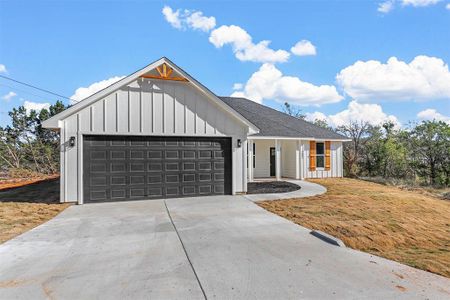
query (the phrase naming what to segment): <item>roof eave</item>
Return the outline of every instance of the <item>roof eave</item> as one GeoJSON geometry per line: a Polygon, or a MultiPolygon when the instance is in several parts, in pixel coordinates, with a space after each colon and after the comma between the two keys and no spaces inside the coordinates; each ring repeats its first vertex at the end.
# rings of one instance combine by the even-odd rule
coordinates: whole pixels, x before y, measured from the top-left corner
{"type": "Polygon", "coordinates": [[[334,138],[325,138],[305,137],[300,137],[280,136],[266,136],[260,135],[254,136],[250,135],[249,134],[248,139],[255,140],[273,139],[296,140],[316,141],[330,141],[343,142],[347,142],[352,141],[351,139],[343,138],[344,139],[334,138]]]}

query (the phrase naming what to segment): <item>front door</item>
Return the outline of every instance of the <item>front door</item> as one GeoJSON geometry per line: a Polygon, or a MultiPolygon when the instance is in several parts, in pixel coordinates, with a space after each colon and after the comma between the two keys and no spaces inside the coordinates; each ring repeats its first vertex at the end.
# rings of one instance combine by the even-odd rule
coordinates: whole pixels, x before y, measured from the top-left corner
{"type": "Polygon", "coordinates": [[[275,149],[276,148],[272,147],[270,149],[270,176],[275,176],[276,174],[275,167],[276,163],[275,156],[275,149]]]}

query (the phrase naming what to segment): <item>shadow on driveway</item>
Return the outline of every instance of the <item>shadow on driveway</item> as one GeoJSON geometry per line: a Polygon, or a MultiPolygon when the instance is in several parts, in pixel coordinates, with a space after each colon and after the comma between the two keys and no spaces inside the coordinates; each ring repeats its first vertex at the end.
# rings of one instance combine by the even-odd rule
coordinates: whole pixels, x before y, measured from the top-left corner
{"type": "Polygon", "coordinates": [[[54,203],[59,203],[60,192],[60,188],[59,179],[49,179],[24,186],[20,187],[3,190],[0,190],[0,202],[15,202],[38,203],[45,203],[49,204],[54,203]]]}

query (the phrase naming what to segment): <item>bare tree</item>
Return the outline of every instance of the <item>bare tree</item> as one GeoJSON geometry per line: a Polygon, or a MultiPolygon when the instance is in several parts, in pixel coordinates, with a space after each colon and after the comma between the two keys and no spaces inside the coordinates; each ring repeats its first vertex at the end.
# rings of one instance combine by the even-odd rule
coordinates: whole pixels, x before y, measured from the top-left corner
{"type": "Polygon", "coordinates": [[[303,119],[306,117],[302,112],[302,111],[298,106],[294,106],[290,104],[287,102],[285,102],[282,108],[282,111],[287,114],[296,118],[303,119]]]}
{"type": "Polygon", "coordinates": [[[351,143],[344,143],[344,150],[343,152],[345,165],[344,166],[348,176],[356,176],[357,172],[357,164],[361,156],[361,152],[363,145],[365,141],[364,138],[367,134],[370,126],[367,122],[361,122],[352,121],[348,124],[337,127],[336,131],[352,139],[351,143]]]}

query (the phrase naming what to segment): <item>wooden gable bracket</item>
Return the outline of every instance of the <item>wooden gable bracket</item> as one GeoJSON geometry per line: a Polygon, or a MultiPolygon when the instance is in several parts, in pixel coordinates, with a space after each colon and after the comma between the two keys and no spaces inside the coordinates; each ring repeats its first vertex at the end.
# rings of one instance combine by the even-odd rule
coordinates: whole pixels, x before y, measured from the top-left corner
{"type": "Polygon", "coordinates": [[[149,74],[145,75],[142,75],[141,78],[156,79],[162,80],[177,81],[188,82],[187,78],[181,77],[171,76],[173,72],[173,69],[165,63],[163,63],[163,64],[157,67],[156,69],[159,75],[153,75],[149,74]]]}

